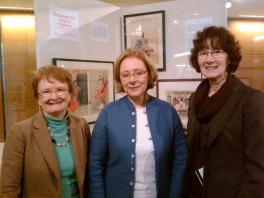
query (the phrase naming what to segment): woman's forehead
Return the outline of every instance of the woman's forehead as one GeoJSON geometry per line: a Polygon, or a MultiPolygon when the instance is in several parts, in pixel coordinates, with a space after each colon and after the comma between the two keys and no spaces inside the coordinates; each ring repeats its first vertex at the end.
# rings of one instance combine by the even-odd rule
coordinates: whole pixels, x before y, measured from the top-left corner
{"type": "Polygon", "coordinates": [[[204,49],[222,49],[222,47],[220,43],[218,38],[206,38],[208,39],[204,40],[202,47],[204,49]]]}

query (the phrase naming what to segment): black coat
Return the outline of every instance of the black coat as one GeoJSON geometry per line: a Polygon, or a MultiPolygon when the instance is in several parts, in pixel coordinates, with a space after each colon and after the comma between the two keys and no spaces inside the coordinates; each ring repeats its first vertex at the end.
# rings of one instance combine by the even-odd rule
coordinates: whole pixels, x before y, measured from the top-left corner
{"type": "MultiPolygon", "coordinates": [[[[203,195],[206,198],[259,198],[264,197],[264,93],[249,87],[236,78],[236,85],[230,97],[224,106],[211,120],[207,125],[208,129],[208,151],[205,163],[204,171],[205,185],[203,195]]],[[[185,187],[185,197],[197,197],[190,195],[191,179],[193,173],[194,165],[193,159],[196,154],[200,136],[199,135],[200,128],[203,127],[196,118],[193,106],[193,98],[191,98],[190,104],[188,128],[188,146],[189,158],[187,167],[185,187]]]]}

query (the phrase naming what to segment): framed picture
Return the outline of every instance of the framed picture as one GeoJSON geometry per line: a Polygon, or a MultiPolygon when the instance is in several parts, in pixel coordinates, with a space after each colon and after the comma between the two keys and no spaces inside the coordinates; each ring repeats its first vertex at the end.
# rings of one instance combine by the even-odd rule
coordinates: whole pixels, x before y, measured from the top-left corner
{"type": "Polygon", "coordinates": [[[94,123],[103,107],[108,103],[114,100],[114,91],[113,74],[114,62],[106,61],[84,60],[68,59],[52,58],[53,64],[68,70],[71,74],[73,79],[74,87],[72,99],[69,104],[68,111],[77,116],[85,118],[89,124],[94,123]]]}
{"type": "Polygon", "coordinates": [[[170,103],[177,111],[182,122],[184,129],[187,129],[188,115],[189,99],[191,94],[195,91],[197,87],[200,83],[202,79],[165,79],[163,80],[158,80],[157,83],[157,97],[161,99],[170,103]]]}
{"type": "Polygon", "coordinates": [[[125,48],[135,48],[142,49],[146,54],[152,63],[156,65],[158,71],[165,71],[166,69],[165,34],[165,10],[160,10],[162,11],[158,11],[143,13],[124,15],[124,42],[125,48]]]}

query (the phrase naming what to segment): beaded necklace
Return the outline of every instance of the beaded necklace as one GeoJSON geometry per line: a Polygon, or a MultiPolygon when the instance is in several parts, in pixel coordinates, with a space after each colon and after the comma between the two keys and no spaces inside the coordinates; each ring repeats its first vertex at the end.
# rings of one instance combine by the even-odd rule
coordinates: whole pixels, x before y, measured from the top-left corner
{"type": "Polygon", "coordinates": [[[66,147],[67,145],[70,141],[70,131],[69,122],[69,118],[67,118],[67,132],[66,134],[63,142],[57,142],[57,141],[54,136],[54,134],[51,129],[51,128],[48,123],[46,119],[47,125],[51,139],[52,143],[55,144],[56,147],[66,147]]]}

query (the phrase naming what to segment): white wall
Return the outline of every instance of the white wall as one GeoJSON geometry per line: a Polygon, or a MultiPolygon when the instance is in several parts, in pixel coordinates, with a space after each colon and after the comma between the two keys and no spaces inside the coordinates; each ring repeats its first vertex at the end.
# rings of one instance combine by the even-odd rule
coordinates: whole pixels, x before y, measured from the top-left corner
{"type": "MultiPolygon", "coordinates": [[[[60,58],[85,59],[95,60],[114,61],[121,51],[123,40],[123,35],[120,22],[124,15],[145,12],[160,10],[165,10],[166,14],[166,71],[159,73],[159,79],[184,78],[194,78],[200,76],[190,67],[178,67],[175,65],[182,64],[188,65],[188,56],[174,58],[173,54],[185,52],[185,22],[189,19],[196,19],[208,17],[212,17],[214,25],[226,26],[226,16],[225,1],[221,0],[178,0],[160,3],[129,7],[121,9],[117,7],[94,0],[44,0],[35,0],[36,33],[37,65],[38,67],[51,63],[51,59],[55,57],[60,58]],[[49,6],[55,6],[79,12],[80,28],[80,41],[71,41],[58,38],[50,38],[49,33],[49,6]],[[91,22],[98,21],[109,24],[109,42],[104,42],[92,41],[90,32],[91,30],[91,22]],[[175,25],[174,20],[180,21],[175,25]]],[[[1,158],[3,144],[0,144],[0,156],[1,158]]]]}
{"type": "Polygon", "coordinates": [[[147,12],[161,10],[165,10],[165,16],[166,38],[166,72],[159,72],[159,79],[190,78],[198,78],[201,76],[195,72],[191,67],[179,67],[175,65],[189,65],[188,56],[174,58],[174,54],[186,52],[185,45],[186,38],[185,25],[186,20],[193,19],[212,18],[214,25],[222,26],[226,27],[227,23],[226,10],[225,5],[225,1],[221,0],[177,0],[173,1],[130,7],[122,9],[122,15],[147,12]],[[173,23],[176,19],[179,23],[173,23]]]}
{"type": "Polygon", "coordinates": [[[84,59],[101,60],[107,60],[114,61],[121,51],[121,45],[123,42],[123,30],[120,21],[123,17],[123,15],[160,10],[165,10],[166,19],[165,23],[166,27],[166,72],[159,72],[160,78],[187,78],[198,77],[194,71],[188,67],[176,67],[176,65],[188,65],[188,57],[173,58],[173,54],[185,52],[185,42],[186,38],[185,29],[185,21],[191,19],[212,18],[215,25],[226,26],[226,14],[225,1],[221,0],[178,0],[130,7],[119,9],[118,7],[95,0],[75,0],[77,1],[67,0],[63,1],[57,0],[49,0],[43,1],[39,0],[35,0],[35,5],[37,44],[36,43],[37,55],[37,63],[38,67],[51,63],[51,58],[57,57],[62,58],[84,59]],[[80,28],[80,41],[71,41],[59,38],[50,38],[49,33],[49,6],[55,6],[79,12],[80,28]],[[91,22],[98,21],[103,22],[109,25],[109,42],[99,42],[91,40],[91,22]],[[175,25],[174,20],[177,20],[179,23],[175,25]]]}
{"type": "Polygon", "coordinates": [[[35,3],[36,29],[36,34],[37,41],[36,45],[37,53],[37,66],[39,67],[51,63],[51,58],[68,58],[77,59],[96,60],[113,61],[120,51],[121,50],[120,37],[120,14],[119,7],[117,7],[94,0],[74,0],[76,1],[68,0],[61,1],[59,0],[36,0],[35,3]],[[50,38],[49,6],[54,6],[65,9],[78,12],[79,14],[79,21],[80,25],[79,29],[80,33],[80,41],[72,41],[60,38],[50,38]],[[102,22],[109,25],[109,42],[104,42],[92,41],[91,36],[91,23],[96,21],[102,22]]]}

